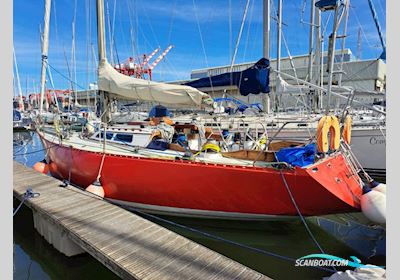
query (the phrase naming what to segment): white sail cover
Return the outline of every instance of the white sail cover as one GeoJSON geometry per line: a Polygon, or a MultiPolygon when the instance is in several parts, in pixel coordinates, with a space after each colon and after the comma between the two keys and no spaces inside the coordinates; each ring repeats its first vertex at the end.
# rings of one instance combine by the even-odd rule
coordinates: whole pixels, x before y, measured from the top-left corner
{"type": "Polygon", "coordinates": [[[162,83],[130,77],[120,73],[113,68],[107,61],[102,61],[99,66],[98,86],[99,90],[105,91],[119,99],[149,101],[167,104],[182,105],[191,106],[212,105],[213,101],[209,95],[189,86],[162,83]]]}

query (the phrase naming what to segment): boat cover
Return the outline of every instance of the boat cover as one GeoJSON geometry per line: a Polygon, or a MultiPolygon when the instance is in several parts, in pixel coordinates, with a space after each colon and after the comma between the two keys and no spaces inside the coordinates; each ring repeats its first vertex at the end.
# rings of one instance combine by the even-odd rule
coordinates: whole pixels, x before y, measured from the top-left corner
{"type": "Polygon", "coordinates": [[[241,95],[246,96],[250,94],[268,93],[270,92],[269,83],[269,60],[265,58],[262,58],[251,67],[243,71],[231,72],[213,76],[199,79],[184,84],[192,87],[199,88],[215,87],[224,86],[236,85],[239,89],[241,95]]]}
{"type": "Polygon", "coordinates": [[[18,111],[14,109],[13,112],[13,121],[21,121],[22,117],[21,113],[18,111]]]}
{"type": "Polygon", "coordinates": [[[316,152],[316,147],[315,143],[312,143],[307,145],[303,147],[297,147],[283,148],[276,152],[276,157],[279,162],[286,162],[291,165],[293,166],[297,166],[301,167],[309,165],[314,163],[314,155],[316,152]]]}
{"type": "Polygon", "coordinates": [[[207,94],[189,86],[183,85],[161,83],[142,79],[135,78],[122,74],[117,71],[105,60],[99,64],[98,89],[107,92],[110,96],[126,100],[132,100],[151,101],[164,104],[169,104],[193,106],[197,106],[206,105],[211,106],[213,102],[212,98],[207,94]]]}
{"type": "Polygon", "coordinates": [[[168,109],[164,106],[160,105],[156,105],[151,109],[149,113],[149,117],[170,117],[171,115],[171,114],[168,109]]]}

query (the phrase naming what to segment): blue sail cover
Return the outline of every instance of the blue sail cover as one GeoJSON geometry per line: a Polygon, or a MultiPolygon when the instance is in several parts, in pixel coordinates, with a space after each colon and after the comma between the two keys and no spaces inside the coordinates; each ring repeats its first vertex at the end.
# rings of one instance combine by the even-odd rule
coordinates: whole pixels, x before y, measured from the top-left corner
{"type": "Polygon", "coordinates": [[[270,92],[269,85],[269,60],[262,57],[259,61],[249,68],[243,71],[233,72],[226,73],[214,76],[202,78],[197,80],[186,83],[184,84],[196,88],[200,88],[213,87],[235,85],[238,87],[241,95],[246,96],[250,94],[268,93],[270,92]]]}

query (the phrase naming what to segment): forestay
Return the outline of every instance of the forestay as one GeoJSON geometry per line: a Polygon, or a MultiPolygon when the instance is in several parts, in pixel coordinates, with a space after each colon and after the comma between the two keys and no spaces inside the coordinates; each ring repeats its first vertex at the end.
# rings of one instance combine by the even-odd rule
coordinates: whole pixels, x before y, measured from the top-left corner
{"type": "Polygon", "coordinates": [[[166,104],[170,104],[192,106],[211,105],[213,101],[209,95],[189,86],[178,85],[174,84],[169,84],[140,79],[127,76],[118,72],[105,60],[100,63],[99,68],[98,86],[100,90],[107,92],[112,96],[120,99],[129,100],[151,101],[166,104]]]}

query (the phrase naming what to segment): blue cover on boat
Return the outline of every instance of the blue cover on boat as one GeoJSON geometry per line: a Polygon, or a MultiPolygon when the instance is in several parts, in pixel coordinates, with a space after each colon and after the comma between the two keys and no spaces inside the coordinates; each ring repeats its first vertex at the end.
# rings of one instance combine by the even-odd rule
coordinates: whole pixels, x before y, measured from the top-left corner
{"type": "Polygon", "coordinates": [[[13,112],[13,121],[20,121],[22,118],[22,116],[20,112],[14,109],[13,112]]]}
{"type": "Polygon", "coordinates": [[[276,153],[276,157],[279,162],[286,162],[291,165],[293,166],[297,166],[301,167],[309,165],[314,163],[314,155],[316,152],[316,145],[313,143],[303,147],[283,148],[277,152],[276,153]]]}
{"type": "Polygon", "coordinates": [[[151,149],[164,151],[164,150],[168,149],[169,145],[165,140],[160,139],[156,139],[151,141],[146,148],[151,149]]]}
{"type": "Polygon", "coordinates": [[[160,105],[156,105],[151,109],[149,113],[149,117],[169,117],[170,115],[170,113],[168,109],[164,106],[160,105]]]}
{"type": "Polygon", "coordinates": [[[334,9],[338,4],[342,4],[342,0],[320,0],[315,3],[315,6],[323,11],[330,10],[334,9]]]}
{"type": "Polygon", "coordinates": [[[249,68],[243,71],[234,72],[226,73],[214,76],[203,78],[193,81],[184,84],[192,87],[197,88],[211,87],[224,86],[234,85],[238,86],[241,95],[246,96],[249,94],[270,93],[269,84],[269,60],[262,57],[259,61],[249,68]]]}

